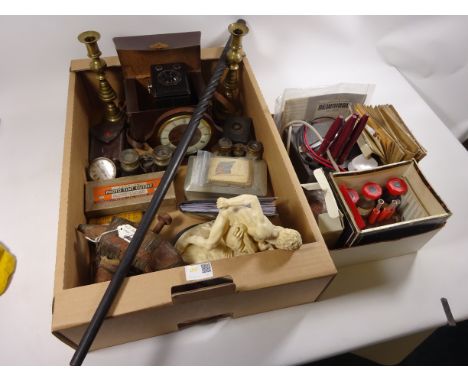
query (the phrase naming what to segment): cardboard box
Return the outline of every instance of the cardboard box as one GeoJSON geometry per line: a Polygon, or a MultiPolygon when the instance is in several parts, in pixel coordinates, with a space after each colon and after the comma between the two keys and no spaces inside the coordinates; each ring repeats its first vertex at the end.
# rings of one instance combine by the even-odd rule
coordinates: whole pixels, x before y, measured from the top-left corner
{"type": "Polygon", "coordinates": [[[338,269],[366,262],[383,260],[389,258],[402,256],[404,255],[417,253],[421,248],[429,242],[429,240],[439,232],[440,228],[421,234],[394,240],[385,241],[364,245],[347,248],[331,250],[330,253],[335,264],[338,269]]]}
{"type": "MultiPolygon", "coordinates": [[[[271,191],[278,199],[279,224],[296,229],[302,234],[303,246],[295,252],[279,250],[269,251],[212,262],[213,278],[196,282],[187,282],[184,267],[175,268],[131,277],[125,281],[119,296],[110,311],[97,336],[92,349],[101,348],[175,331],[198,322],[221,317],[238,317],[314,301],[331,281],[336,270],[290,162],[247,59],[241,67],[241,91],[246,114],[252,118],[257,138],[265,145],[264,158],[269,168],[269,183],[271,191]]],[[[99,119],[101,109],[94,91],[96,87],[94,76],[88,69],[89,60],[76,60],[71,63],[62,181],[52,324],[52,333],[69,345],[76,347],[109,283],[90,284],[89,275],[89,256],[85,256],[88,246],[83,237],[77,234],[76,227],[86,221],[84,213],[84,198],[85,170],[88,159],[88,130],[93,121],[99,119]]],[[[174,210],[169,210],[175,222],[162,233],[170,239],[183,227],[203,220],[174,210]]],[[[106,58],[109,68],[109,80],[122,98],[121,74],[117,58],[106,58]]],[[[221,49],[207,49],[202,52],[203,64],[211,68],[221,49]]],[[[181,167],[175,182],[176,197],[181,200],[185,168],[181,167]]]]}
{"type": "Polygon", "coordinates": [[[451,213],[444,203],[432,188],[420,170],[415,160],[411,160],[378,167],[377,169],[339,173],[331,173],[329,177],[331,186],[347,222],[343,235],[339,241],[339,246],[349,247],[331,250],[331,254],[338,267],[403,255],[416,252],[426,244],[445,224],[451,213]],[[393,177],[399,177],[404,179],[408,186],[408,191],[402,198],[399,210],[404,218],[401,222],[374,227],[366,227],[362,230],[358,228],[351,211],[339,190],[339,186],[342,185],[359,190],[365,182],[372,181],[384,186],[386,181],[393,177]]]}

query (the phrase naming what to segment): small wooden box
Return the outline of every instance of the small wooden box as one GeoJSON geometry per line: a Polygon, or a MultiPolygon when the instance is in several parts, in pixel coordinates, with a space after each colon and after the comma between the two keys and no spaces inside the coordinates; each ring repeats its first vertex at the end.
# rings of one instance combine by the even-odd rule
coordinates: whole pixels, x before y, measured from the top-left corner
{"type": "MultiPolygon", "coordinates": [[[[200,38],[201,32],[188,32],[186,33],[173,33],[153,35],[121,37],[115,37],[113,40],[122,66],[123,80],[126,102],[126,110],[130,125],[129,134],[134,140],[141,142],[151,139],[153,126],[157,118],[169,109],[154,105],[153,96],[149,94],[148,88],[151,78],[150,68],[152,64],[164,64],[180,62],[184,63],[194,91],[191,104],[196,105],[198,97],[204,86],[201,73],[200,38]]],[[[191,106],[190,103],[183,106],[191,106]]]]}

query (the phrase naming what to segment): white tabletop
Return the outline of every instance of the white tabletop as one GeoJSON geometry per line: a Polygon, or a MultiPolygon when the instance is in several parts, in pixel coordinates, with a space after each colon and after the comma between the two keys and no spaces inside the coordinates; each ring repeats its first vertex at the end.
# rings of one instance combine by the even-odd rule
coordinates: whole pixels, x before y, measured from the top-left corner
{"type": "MultiPolygon", "coordinates": [[[[394,105],[417,138],[430,154],[419,163],[425,176],[454,214],[443,229],[417,254],[349,267],[341,270],[319,302],[238,319],[197,326],[171,334],[92,352],[85,360],[86,364],[295,364],[322,358],[445,324],[446,320],[440,301],[441,296],[447,298],[456,321],[468,318],[468,270],[466,217],[468,213],[468,157],[466,151],[417,93],[396,70],[383,62],[375,48],[380,38],[399,26],[411,23],[415,19],[395,18],[295,18],[247,17],[252,32],[244,39],[244,46],[267,102],[273,110],[274,101],[285,87],[304,87],[349,82],[377,84],[372,103],[390,103],[394,105]]],[[[94,28],[102,33],[101,49],[105,55],[115,55],[111,38],[116,36],[202,30],[202,46],[222,46],[227,37],[226,27],[235,17],[218,17],[134,17],[0,18],[0,45],[3,53],[0,62],[0,102],[1,204],[0,239],[18,259],[17,271],[7,292],[0,297],[0,342],[9,348],[0,352],[0,364],[68,364],[74,351],[50,334],[52,300],[68,73],[70,59],[85,57],[85,49],[76,40],[78,32],[94,28]]]]}

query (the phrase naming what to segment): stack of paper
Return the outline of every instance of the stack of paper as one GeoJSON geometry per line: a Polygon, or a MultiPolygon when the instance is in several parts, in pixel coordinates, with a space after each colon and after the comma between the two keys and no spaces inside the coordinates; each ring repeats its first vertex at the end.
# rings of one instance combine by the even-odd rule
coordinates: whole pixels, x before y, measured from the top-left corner
{"type": "MultiPolygon", "coordinates": [[[[217,199],[203,199],[205,200],[200,200],[184,201],[179,204],[179,208],[182,212],[187,213],[191,213],[203,215],[217,215],[219,211],[216,206],[217,199]]],[[[259,199],[264,215],[271,217],[277,215],[277,211],[275,203],[276,197],[259,197],[259,199]]]]}
{"type": "Polygon", "coordinates": [[[366,126],[358,142],[365,156],[369,156],[372,153],[378,156],[384,164],[394,163],[406,160],[414,159],[417,161],[421,160],[427,153],[425,149],[418,143],[392,105],[383,105],[373,106],[358,104],[354,104],[353,108],[355,112],[361,115],[368,114],[369,118],[366,126]]]}
{"type": "Polygon", "coordinates": [[[375,86],[370,84],[355,84],[342,83],[331,86],[316,88],[299,89],[295,88],[285,89],[282,96],[277,100],[275,108],[275,121],[282,135],[284,126],[294,120],[301,120],[310,122],[320,118],[335,118],[341,115],[345,117],[349,115],[350,111],[350,105],[357,103],[362,103],[366,102],[368,96],[372,94],[375,86]]]}

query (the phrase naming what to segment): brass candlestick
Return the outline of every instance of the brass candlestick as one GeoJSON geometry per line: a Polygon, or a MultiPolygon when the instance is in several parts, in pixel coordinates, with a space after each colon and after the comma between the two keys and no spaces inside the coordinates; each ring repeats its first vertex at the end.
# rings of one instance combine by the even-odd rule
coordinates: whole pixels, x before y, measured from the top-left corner
{"type": "Polygon", "coordinates": [[[218,90],[214,95],[213,110],[213,117],[218,124],[223,124],[229,116],[238,115],[242,113],[239,96],[239,68],[245,54],[242,48],[241,40],[243,36],[247,34],[249,30],[244,20],[240,20],[229,25],[228,30],[231,36],[226,57],[227,71],[218,90]]]}
{"type": "Polygon", "coordinates": [[[102,53],[99,49],[97,42],[100,38],[100,34],[95,31],[85,31],[78,36],[78,40],[86,45],[88,56],[91,60],[90,65],[90,69],[95,72],[99,82],[98,96],[105,104],[105,120],[112,123],[116,123],[122,120],[124,115],[123,111],[114,102],[117,98],[116,94],[106,78],[105,69],[106,71],[107,66],[106,62],[102,59],[100,57],[102,53]]]}
{"type": "Polygon", "coordinates": [[[228,50],[226,58],[228,65],[228,71],[224,79],[223,84],[224,96],[233,102],[237,104],[239,100],[239,65],[242,61],[245,53],[242,49],[241,39],[250,31],[245,23],[246,22],[237,22],[229,25],[228,30],[232,37],[229,52],[228,50]]]}

